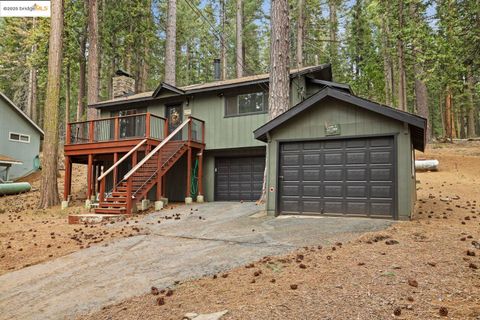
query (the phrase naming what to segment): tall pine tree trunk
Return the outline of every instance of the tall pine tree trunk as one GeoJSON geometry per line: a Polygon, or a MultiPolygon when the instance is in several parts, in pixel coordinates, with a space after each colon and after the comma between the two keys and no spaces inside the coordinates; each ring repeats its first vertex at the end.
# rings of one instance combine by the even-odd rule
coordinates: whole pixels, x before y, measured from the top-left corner
{"type": "Polygon", "coordinates": [[[176,86],[176,0],[168,0],[168,7],[167,28],[166,37],[165,60],[165,82],[171,85],[176,86]]]}
{"type": "Polygon", "coordinates": [[[423,73],[423,68],[418,62],[415,66],[415,101],[417,109],[418,114],[423,117],[427,119],[427,129],[426,134],[427,138],[427,142],[430,142],[432,136],[432,132],[428,104],[428,95],[427,88],[424,82],[421,78],[421,74],[423,73]]]}
{"type": "Polygon", "coordinates": [[[475,85],[472,70],[472,66],[470,63],[467,67],[467,90],[468,102],[467,125],[467,138],[471,138],[476,136],[475,124],[476,122],[476,110],[474,100],[474,89],[475,85]]]}
{"type": "MultiPolygon", "coordinates": [[[[397,43],[398,65],[398,108],[405,111],[407,110],[407,100],[406,85],[405,62],[405,57],[403,37],[401,34],[398,36],[397,43]]],[[[399,29],[401,32],[404,27],[404,5],[403,1],[399,1],[399,29]]]]}
{"type": "Polygon", "coordinates": [[[226,36],[226,28],[225,30],[226,22],[225,0],[220,0],[220,8],[221,12],[220,16],[221,24],[221,33],[222,31],[220,42],[221,40],[221,55],[222,75],[222,80],[228,79],[227,78],[227,45],[225,40],[226,36]]]}
{"type": "Polygon", "coordinates": [[[305,5],[304,0],[298,0],[298,6],[297,29],[297,33],[296,54],[297,68],[299,68],[303,67],[304,55],[303,48],[304,50],[304,39],[305,31],[304,27],[305,23],[304,8],[305,5]]]}
{"type": "MultiPolygon", "coordinates": [[[[272,119],[283,113],[289,109],[290,80],[289,69],[290,64],[289,51],[290,45],[289,38],[289,9],[288,0],[271,0],[271,34],[270,57],[270,67],[269,90],[268,109],[269,119],[272,119]]],[[[266,200],[267,173],[268,163],[266,163],[261,197],[258,202],[262,203],[266,200]]]]}
{"type": "Polygon", "coordinates": [[[339,0],[329,0],[328,5],[329,3],[329,43],[330,41],[329,47],[330,61],[333,66],[338,68],[337,64],[338,60],[338,53],[337,36],[338,28],[337,9],[338,11],[337,2],[339,0]]]}
{"type": "Polygon", "coordinates": [[[58,153],[59,132],[58,128],[59,120],[60,84],[62,65],[62,53],[64,21],[63,4],[63,0],[51,0],[51,20],[49,42],[48,71],[45,106],[44,109],[44,127],[45,137],[44,144],[40,200],[39,208],[47,208],[58,204],[59,200],[57,180],[58,168],[57,169],[58,153]]]}
{"type": "Polygon", "coordinates": [[[65,82],[66,82],[65,89],[65,127],[64,125],[65,131],[70,120],[70,109],[71,89],[71,77],[70,62],[68,62],[66,67],[65,82]]]}
{"type": "Polygon", "coordinates": [[[236,3],[236,70],[237,78],[243,77],[244,66],[243,55],[244,57],[243,48],[243,5],[242,0],[237,0],[236,3]]]}
{"type": "MultiPolygon", "coordinates": [[[[35,123],[37,120],[37,81],[37,70],[32,64],[29,69],[28,95],[27,96],[27,114],[35,123]]],[[[34,55],[37,49],[37,45],[33,44],[31,48],[31,54],[34,55]]],[[[32,32],[34,32],[36,27],[36,18],[33,18],[32,25],[32,32]]]]}
{"type": "Polygon", "coordinates": [[[389,10],[388,1],[384,4],[386,5],[385,10],[382,17],[382,42],[383,64],[384,69],[385,95],[385,101],[386,105],[391,106],[393,105],[393,81],[394,83],[393,74],[393,65],[392,58],[390,54],[390,29],[388,15],[389,10]]]}
{"type": "Polygon", "coordinates": [[[445,101],[445,117],[444,115],[445,123],[445,132],[446,136],[450,141],[451,139],[456,137],[456,133],[454,123],[454,118],[452,102],[452,93],[451,89],[449,85],[448,84],[446,88],[445,101]]]}
{"type": "Polygon", "coordinates": [[[76,121],[80,121],[82,120],[85,108],[86,78],[86,35],[87,29],[85,28],[83,33],[80,38],[80,49],[78,57],[79,69],[78,91],[77,100],[77,104],[76,121]]]}
{"type": "Polygon", "coordinates": [[[29,117],[34,121],[36,122],[37,120],[37,104],[36,106],[37,98],[37,70],[32,66],[31,65],[29,72],[28,92],[27,99],[27,105],[26,112],[29,117]]]}
{"type": "MultiPolygon", "coordinates": [[[[98,102],[99,90],[99,41],[98,18],[98,0],[89,0],[88,13],[88,66],[88,90],[87,97],[88,105],[94,104],[98,102]]],[[[94,108],[87,108],[87,119],[92,120],[98,118],[98,111],[94,108]]]]}

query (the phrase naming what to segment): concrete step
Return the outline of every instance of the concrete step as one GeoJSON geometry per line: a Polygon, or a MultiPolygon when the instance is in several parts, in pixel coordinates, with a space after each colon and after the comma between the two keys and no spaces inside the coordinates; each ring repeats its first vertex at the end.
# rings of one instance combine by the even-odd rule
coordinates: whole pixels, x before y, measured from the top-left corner
{"type": "Polygon", "coordinates": [[[92,224],[103,223],[113,221],[120,221],[124,220],[126,216],[125,215],[117,214],[106,214],[88,213],[84,213],[82,214],[70,214],[68,217],[68,223],[71,224],[92,224]]]}

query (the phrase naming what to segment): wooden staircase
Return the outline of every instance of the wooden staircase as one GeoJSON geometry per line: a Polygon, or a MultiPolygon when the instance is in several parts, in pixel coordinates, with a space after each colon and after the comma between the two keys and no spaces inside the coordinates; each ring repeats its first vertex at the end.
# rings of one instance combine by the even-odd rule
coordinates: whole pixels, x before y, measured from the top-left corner
{"type": "Polygon", "coordinates": [[[144,198],[147,194],[161,179],[168,171],[183,155],[188,149],[187,141],[169,141],[162,146],[151,155],[146,162],[142,163],[140,167],[134,171],[132,175],[127,179],[123,179],[113,190],[108,196],[100,200],[98,208],[95,208],[95,213],[104,214],[129,214],[131,210],[132,206],[136,205],[136,202],[144,198]],[[128,194],[131,194],[131,201],[128,201],[128,194]]]}

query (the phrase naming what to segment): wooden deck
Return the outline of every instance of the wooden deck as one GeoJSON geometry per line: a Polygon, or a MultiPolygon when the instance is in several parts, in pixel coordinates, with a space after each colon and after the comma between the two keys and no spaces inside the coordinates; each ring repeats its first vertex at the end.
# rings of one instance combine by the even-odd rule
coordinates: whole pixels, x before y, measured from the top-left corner
{"type": "MultiPolygon", "coordinates": [[[[113,213],[130,213],[134,203],[146,197],[150,189],[157,185],[157,198],[164,197],[166,185],[165,176],[168,170],[186,153],[188,159],[186,189],[189,197],[191,179],[191,164],[194,157],[199,157],[199,163],[203,164],[203,156],[205,133],[205,125],[203,121],[192,117],[188,118],[172,132],[168,132],[168,123],[166,119],[149,113],[71,123],[67,124],[66,141],[64,148],[65,160],[65,178],[64,199],[68,200],[71,190],[71,170],[74,163],[87,165],[87,186],[86,198],[99,198],[104,212],[113,213]],[[109,198],[107,202],[105,196],[120,192],[122,200],[109,198]],[[141,190],[127,190],[127,186],[144,188],[141,190]],[[107,188],[107,179],[112,186],[107,188]],[[130,170],[127,175],[125,170],[130,170]]],[[[199,168],[199,194],[201,194],[201,176],[203,172],[202,164],[199,168]]]]}

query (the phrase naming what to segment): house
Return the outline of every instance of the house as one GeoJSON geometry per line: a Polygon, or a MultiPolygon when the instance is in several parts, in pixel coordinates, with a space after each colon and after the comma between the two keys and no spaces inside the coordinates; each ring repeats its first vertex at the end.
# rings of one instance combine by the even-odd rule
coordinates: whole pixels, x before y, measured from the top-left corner
{"type": "MultiPolygon", "coordinates": [[[[267,211],[271,214],[299,214],[379,217],[393,219],[407,219],[412,212],[415,199],[414,149],[424,151],[426,119],[354,96],[349,86],[333,82],[330,64],[291,70],[290,79],[291,109],[270,121],[267,114],[269,74],[177,87],[162,83],[155,91],[135,94],[127,87],[133,83],[131,78],[126,72],[119,72],[114,80],[115,98],[89,106],[100,110],[101,120],[69,124],[65,148],[66,168],[71,168],[72,163],[89,164],[89,179],[88,197],[100,193],[99,213],[130,213],[136,202],[146,198],[156,200],[167,198],[171,201],[221,201],[254,201],[260,197],[265,172],[267,176],[267,211]]],[[[69,181],[66,181],[65,199],[69,194],[69,181]]]]}
{"type": "Polygon", "coordinates": [[[0,119],[0,179],[5,180],[13,180],[24,176],[39,169],[40,165],[39,155],[40,149],[40,142],[44,135],[43,130],[7,97],[7,96],[0,92],[0,108],[2,115],[0,119]]]}

